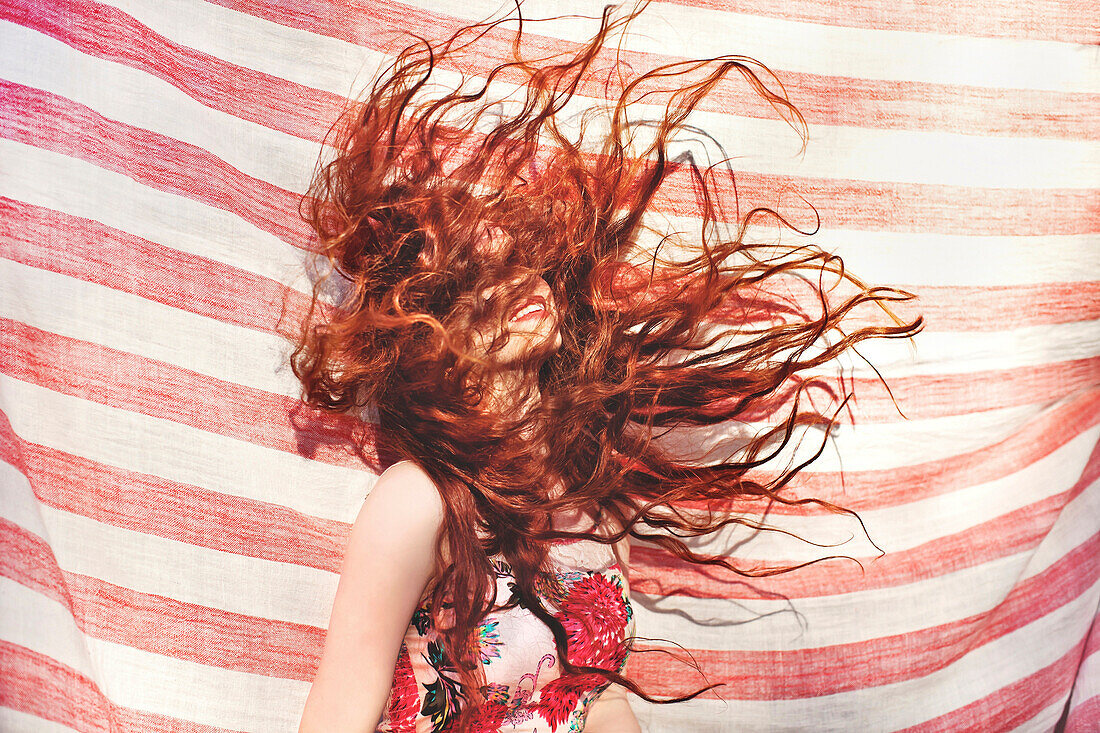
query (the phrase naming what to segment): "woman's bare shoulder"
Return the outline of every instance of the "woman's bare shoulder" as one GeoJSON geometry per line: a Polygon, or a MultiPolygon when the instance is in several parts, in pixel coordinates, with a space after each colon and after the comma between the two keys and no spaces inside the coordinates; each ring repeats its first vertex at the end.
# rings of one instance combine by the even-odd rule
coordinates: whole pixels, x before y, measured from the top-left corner
{"type": "Polygon", "coordinates": [[[402,498],[408,502],[409,506],[422,509],[430,514],[442,516],[442,498],[437,484],[427,472],[412,460],[401,460],[386,468],[378,478],[371,490],[370,495],[383,495],[389,498],[397,499],[402,498]]]}
{"type": "Polygon", "coordinates": [[[435,537],[443,521],[443,502],[435,481],[413,461],[401,461],[390,466],[378,477],[366,498],[352,528],[352,536],[370,534],[374,543],[387,537],[391,542],[407,544],[411,542],[435,545],[435,537]]]}
{"type": "Polygon", "coordinates": [[[379,505],[374,514],[374,521],[388,524],[391,531],[396,530],[414,536],[407,539],[420,543],[431,542],[434,556],[433,578],[451,562],[448,544],[440,541],[445,509],[439,487],[433,478],[413,460],[403,460],[389,466],[378,478],[365,505],[370,503],[374,495],[379,505]]]}

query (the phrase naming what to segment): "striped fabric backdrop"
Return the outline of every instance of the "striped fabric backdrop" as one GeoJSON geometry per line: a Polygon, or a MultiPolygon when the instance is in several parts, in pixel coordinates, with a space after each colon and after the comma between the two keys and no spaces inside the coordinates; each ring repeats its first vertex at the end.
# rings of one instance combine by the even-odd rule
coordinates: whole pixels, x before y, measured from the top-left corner
{"type": "MultiPolygon", "coordinates": [[[[794,490],[858,510],[883,557],[845,517],[777,512],[776,521],[827,547],[733,533],[715,539],[745,563],[797,561],[841,551],[863,562],[831,561],[767,580],[742,581],[680,565],[639,543],[630,558],[639,634],[680,643],[718,689],[680,706],[633,704],[648,731],[1100,731],[1100,76],[1100,13],[1087,0],[967,1],[669,0],[649,7],[623,45],[623,58],[636,69],[679,58],[738,52],[758,58],[777,72],[810,125],[808,150],[743,84],[732,81],[707,100],[697,122],[729,147],[742,195],[806,214],[800,195],[820,211],[823,229],[813,239],[866,281],[916,291],[928,328],[912,342],[868,342],[862,353],[884,372],[906,420],[860,361],[847,365],[858,395],[855,427],[846,424],[794,490]]],[[[377,70],[406,29],[433,37],[499,10],[497,0],[356,0],[0,0],[0,731],[294,731],[318,662],[350,523],[381,467],[362,464],[336,440],[349,425],[296,408],[297,389],[276,320],[285,294],[294,309],[305,301],[301,263],[309,231],[296,215],[323,137],[345,99],[377,70]]],[[[565,49],[592,33],[592,21],[560,20],[530,28],[533,47],[565,49]]],[[[703,681],[689,667],[638,654],[628,670],[643,683],[703,681]]],[[[528,15],[600,12],[601,2],[543,0],[525,5],[528,15]]],[[[508,50],[508,30],[488,38],[485,69],[508,50]]]]}

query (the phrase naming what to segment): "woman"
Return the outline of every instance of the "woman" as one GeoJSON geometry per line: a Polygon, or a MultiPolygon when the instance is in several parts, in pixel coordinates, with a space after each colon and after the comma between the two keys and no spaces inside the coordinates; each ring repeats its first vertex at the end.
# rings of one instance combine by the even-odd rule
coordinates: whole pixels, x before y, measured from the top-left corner
{"type": "Polygon", "coordinates": [[[303,715],[301,731],[427,730],[638,731],[624,691],[658,702],[685,700],[703,691],[660,700],[621,673],[634,642],[626,573],[628,536],[658,544],[688,562],[718,564],[752,576],[784,569],[741,570],[728,558],[695,552],[682,540],[748,521],[732,511],[756,500],[804,503],[778,494],[802,466],[757,476],[805,427],[832,425],[825,415],[800,408],[810,371],[871,336],[910,336],[921,323],[870,324],[844,333],[839,323],[858,308],[911,297],[897,290],[865,287],[845,274],[837,258],[811,248],[749,243],[748,225],[779,214],[766,207],[731,216],[717,168],[670,161],[669,150],[693,109],[734,70],[796,130],[803,124],[797,109],[760,79],[778,80],[752,59],[730,57],[675,63],[634,74],[603,51],[609,37],[636,16],[605,10],[596,36],[569,54],[534,60],[523,56],[521,18],[510,59],[495,65],[481,83],[452,76],[483,53],[478,42],[500,31],[501,20],[464,28],[442,43],[409,45],[348,116],[335,143],[337,155],[317,176],[307,211],[330,272],[320,279],[292,361],[307,403],[339,412],[371,404],[377,411],[374,437],[380,457],[396,459],[381,475],[352,527],[324,651],[303,715]],[[751,420],[771,423],[718,456],[688,461],[666,443],[670,429],[751,420]],[[663,233],[656,250],[645,246],[648,212],[685,189],[698,224],[692,236],[663,233]],[[768,292],[808,281],[814,298],[809,304],[774,303],[768,292]],[[836,304],[821,278],[830,272],[859,286],[836,304]],[[609,107],[566,108],[585,90],[616,99],[609,107]],[[504,98],[490,96],[494,80],[520,90],[504,98]],[[635,110],[655,110],[654,118],[632,119],[635,110]]]}

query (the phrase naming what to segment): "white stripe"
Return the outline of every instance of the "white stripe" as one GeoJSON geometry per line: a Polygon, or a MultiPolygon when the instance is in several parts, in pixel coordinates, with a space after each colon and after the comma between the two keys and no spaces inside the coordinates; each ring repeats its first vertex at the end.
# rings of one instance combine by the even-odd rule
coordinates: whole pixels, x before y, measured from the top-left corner
{"type": "MultiPolygon", "coordinates": [[[[799,154],[801,141],[785,123],[775,119],[760,119],[699,110],[690,117],[690,124],[721,142],[736,171],[826,179],[847,179],[933,185],[1019,189],[1067,188],[1094,189],[1097,185],[1096,171],[1100,163],[1100,144],[1086,140],[965,135],[953,132],[811,124],[804,154],[799,154]]],[[[721,159],[713,143],[689,132],[681,132],[669,146],[670,160],[690,151],[701,166],[721,159]]],[[[583,112],[597,104],[595,100],[576,97],[565,107],[560,128],[570,133],[576,130],[575,122],[583,112]]],[[[632,119],[659,119],[660,108],[634,104],[632,119]]],[[[602,117],[588,126],[592,140],[607,132],[602,117]]],[[[792,195],[790,205],[798,205],[792,195]]]]}
{"type": "MultiPolygon", "coordinates": [[[[1040,403],[939,417],[878,423],[840,424],[833,429],[824,452],[805,471],[810,472],[869,471],[925,464],[991,446],[1019,432],[1026,423],[1060,403],[1068,403],[1079,395],[1071,395],[1053,404],[1040,403]]],[[[658,443],[684,462],[704,464],[724,460],[742,450],[748,438],[759,433],[766,426],[762,423],[746,425],[726,422],[715,426],[678,428],[659,437],[658,443]]],[[[796,463],[809,460],[823,442],[821,429],[796,429],[790,442],[771,466],[776,469],[788,458],[796,463]]]]}
{"type": "MultiPolygon", "coordinates": [[[[810,238],[785,230],[779,240],[786,247],[811,245],[843,257],[846,269],[870,284],[931,284],[937,287],[996,287],[1100,280],[1100,234],[1015,236],[977,235],[823,228],[810,238]]],[[[701,219],[668,215],[654,212],[646,215],[646,225],[653,228],[640,231],[637,240],[639,251],[630,257],[630,261],[648,265],[654,249],[666,234],[675,233],[685,245],[669,239],[662,243],[660,253],[662,260],[682,261],[698,254],[701,219]]],[[[742,240],[749,243],[774,243],[777,239],[775,226],[752,225],[742,240]]],[[[728,242],[735,238],[735,227],[725,227],[719,231],[728,242]]],[[[795,223],[811,227],[815,224],[809,216],[804,220],[796,218],[795,223]]]]}
{"type": "Polygon", "coordinates": [[[145,357],[277,395],[297,398],[302,388],[289,369],[290,344],[276,334],[244,327],[197,314],[94,283],[0,259],[0,314],[70,338],[86,340],[111,348],[145,357]]]}
{"type": "Polygon", "coordinates": [[[6,55],[0,72],[6,80],[52,93],[88,107],[107,118],[191,144],[209,152],[243,173],[296,193],[305,192],[321,148],[317,143],[301,139],[206,106],[166,81],[149,73],[83,53],[51,37],[12,23],[0,22],[0,35],[10,47],[20,49],[22,53],[6,55]]]}
{"type": "Polygon", "coordinates": [[[1100,280],[1100,235],[1003,236],[975,236],[897,232],[824,229],[808,241],[817,243],[824,250],[840,254],[849,269],[867,283],[933,284],[939,287],[961,286],[967,287],[1030,285],[1034,284],[1100,280]]]}
{"type": "Polygon", "coordinates": [[[306,253],[230,212],[135,182],[131,177],[109,171],[78,159],[0,138],[0,159],[6,162],[0,169],[0,195],[94,221],[161,245],[235,267],[280,282],[304,292],[309,290],[302,263],[306,253]]]}
{"type": "Polygon", "coordinates": [[[162,596],[187,603],[256,617],[326,628],[339,574],[291,563],[276,562],[212,549],[123,528],[43,505],[43,517],[53,539],[51,546],[61,567],[69,572],[82,574],[142,593],[162,596]],[[88,552],[89,547],[102,548],[96,552],[88,552]]]}
{"type": "MultiPolygon", "coordinates": [[[[1091,540],[1097,529],[1094,517],[1100,513],[1100,482],[1096,482],[1066,506],[1044,541],[1032,548],[949,573],[934,575],[939,569],[928,568],[929,577],[897,586],[794,599],[725,599],[679,596],[661,597],[634,593],[639,636],[663,636],[689,648],[720,650],[792,650],[862,642],[917,631],[987,613],[999,605],[1014,586],[1047,570],[1074,549],[1091,540]]],[[[768,582],[748,580],[744,581],[767,592],[768,582]]],[[[875,577],[875,563],[866,564],[869,579],[875,577]]],[[[745,561],[739,549],[733,560],[745,561]]]]}
{"type": "Polygon", "coordinates": [[[0,576],[0,639],[21,646],[48,657],[95,682],[98,677],[98,669],[88,654],[83,633],[78,627],[68,608],[48,597],[7,577],[0,576]]]}
{"type": "MultiPolygon", "coordinates": [[[[693,58],[735,53],[750,55],[777,69],[818,75],[930,82],[945,84],[1084,92],[1099,92],[1093,58],[1078,45],[1051,41],[960,36],[944,34],[853,28],[722,12],[676,4],[654,3],[634,24],[622,48],[676,57],[693,58]]],[[[347,71],[362,69],[364,53],[350,44],[217,7],[203,7],[199,18],[192,4],[158,3],[153,0],[113,0],[110,4],[120,8],[154,30],[178,42],[232,62],[309,85],[321,84],[342,94],[352,85],[347,71]]],[[[545,38],[582,42],[592,36],[598,24],[592,19],[563,19],[528,25],[527,31],[545,38]]],[[[593,18],[603,7],[581,0],[525,3],[524,16],[530,18],[579,14],[593,18]]],[[[503,11],[497,0],[468,0],[442,13],[475,22],[503,11]]],[[[402,3],[440,14],[440,7],[427,0],[402,3]]],[[[399,13],[402,5],[390,4],[390,10],[399,13]]],[[[395,45],[409,43],[411,39],[397,38],[395,45]]]]}
{"type": "MultiPolygon", "coordinates": [[[[988,371],[1002,371],[1094,357],[1100,353],[1100,321],[1079,321],[1028,326],[998,331],[923,331],[911,340],[875,338],[860,343],[857,348],[887,379],[907,377],[973,373],[988,371]]],[[[874,371],[851,353],[844,353],[836,362],[837,368],[859,377],[875,377],[874,371]]]]}
{"type": "Polygon", "coordinates": [[[218,728],[246,731],[291,731],[297,728],[311,683],[231,670],[191,662],[89,637],[88,646],[102,673],[105,689],[112,700],[122,706],[214,726],[218,728]]]}
{"type": "Polygon", "coordinates": [[[34,443],[102,463],[225,494],[280,505],[314,516],[351,524],[376,478],[373,473],[310,460],[294,454],[211,433],[179,423],[76,398],[0,375],[0,409],[8,418],[17,436],[34,443]]]}
{"type": "MultiPolygon", "coordinates": [[[[1100,648],[1096,648],[1089,656],[1084,658],[1078,670],[1073,689],[1073,707],[1077,707],[1087,701],[1100,698],[1100,648]]],[[[1098,605],[1096,617],[1098,619],[1095,623],[1100,624],[1100,605],[1098,605]]],[[[1098,633],[1094,629],[1093,633],[1098,633]]]]}
{"type": "MultiPolygon", "coordinates": [[[[665,597],[632,593],[632,604],[637,618],[637,634],[642,637],[663,638],[690,649],[763,652],[790,651],[869,642],[885,637],[916,632],[992,611],[1015,586],[1017,574],[1029,565],[1030,550],[943,575],[898,586],[784,601],[761,599],[702,599],[685,596],[665,597]]],[[[747,580],[749,587],[758,583],[747,580]]]]}
{"type": "Polygon", "coordinates": [[[893,684],[868,687],[852,691],[795,700],[703,700],[668,706],[652,705],[632,696],[630,702],[644,729],[734,733],[746,730],[803,731],[807,721],[814,721],[814,730],[842,732],[856,730],[891,731],[915,725],[973,703],[1055,662],[1079,642],[1088,626],[1100,594],[1100,584],[1096,584],[1081,596],[1040,619],[975,650],[942,669],[922,677],[893,684]]]}

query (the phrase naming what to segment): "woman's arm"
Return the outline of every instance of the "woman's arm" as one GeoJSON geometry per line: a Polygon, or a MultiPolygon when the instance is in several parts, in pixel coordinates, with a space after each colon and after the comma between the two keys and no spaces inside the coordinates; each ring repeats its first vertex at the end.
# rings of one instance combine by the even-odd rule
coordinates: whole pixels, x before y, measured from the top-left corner
{"type": "Polygon", "coordinates": [[[436,546],[442,519],[442,501],[431,478],[412,462],[399,462],[384,472],[363,504],[350,532],[322,656],[304,708],[299,733],[373,732],[382,715],[391,685],[398,652],[416,606],[435,568],[436,546]]]}
{"type": "MultiPolygon", "coordinates": [[[[641,728],[627,700],[625,688],[613,683],[602,693],[592,705],[588,713],[584,729],[585,733],[641,733],[641,728]]],[[[623,578],[624,591],[629,597],[628,565],[629,555],[628,536],[613,546],[623,578]]]]}
{"type": "Polygon", "coordinates": [[[617,685],[613,684],[606,689],[592,705],[588,713],[584,728],[584,733],[641,733],[640,725],[628,703],[625,689],[617,685]]]}

